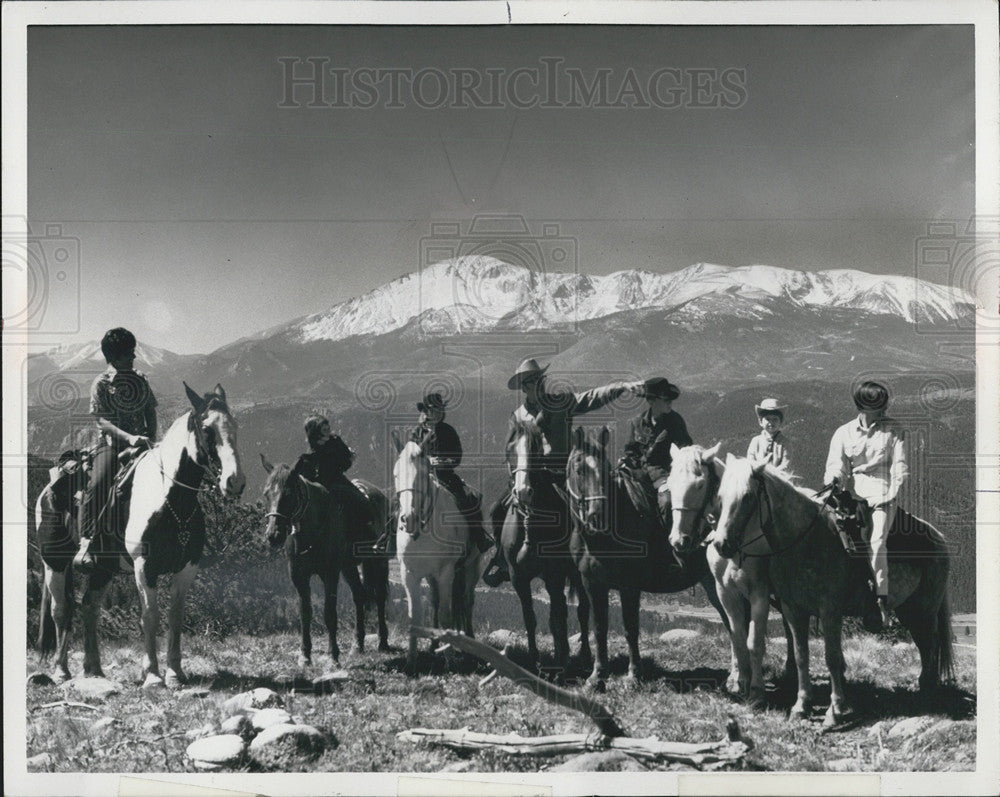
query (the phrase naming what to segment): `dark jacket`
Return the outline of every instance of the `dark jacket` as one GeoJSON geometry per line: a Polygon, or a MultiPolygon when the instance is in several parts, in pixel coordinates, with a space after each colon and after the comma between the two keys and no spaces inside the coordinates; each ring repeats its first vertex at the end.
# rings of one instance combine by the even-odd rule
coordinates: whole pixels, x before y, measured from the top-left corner
{"type": "Polygon", "coordinates": [[[454,427],[442,420],[433,426],[419,425],[412,430],[410,439],[420,444],[433,432],[433,437],[425,448],[425,452],[428,456],[437,458],[441,461],[435,470],[453,470],[461,464],[463,452],[459,436],[454,427]]]}
{"type": "Polygon", "coordinates": [[[658,487],[669,475],[671,464],[670,448],[672,443],[682,448],[693,443],[682,417],[673,410],[656,418],[652,418],[651,409],[647,411],[633,420],[631,425],[630,442],[640,447],[642,464],[654,485],[658,487]]]}
{"type": "Polygon", "coordinates": [[[327,442],[316,449],[301,455],[293,468],[293,472],[301,475],[310,480],[318,483],[330,490],[336,484],[344,484],[347,480],[344,474],[351,466],[353,461],[353,453],[343,440],[338,435],[333,435],[327,442]]]}

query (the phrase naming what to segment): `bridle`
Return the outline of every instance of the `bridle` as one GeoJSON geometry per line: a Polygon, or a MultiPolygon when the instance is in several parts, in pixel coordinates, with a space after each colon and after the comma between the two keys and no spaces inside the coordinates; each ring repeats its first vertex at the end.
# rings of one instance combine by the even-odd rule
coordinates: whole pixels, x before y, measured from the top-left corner
{"type": "Polygon", "coordinates": [[[567,502],[570,513],[574,520],[578,523],[581,530],[595,531],[590,526],[588,519],[582,513],[582,508],[587,505],[592,503],[601,501],[607,503],[610,497],[602,493],[589,496],[576,493],[571,486],[567,467],[567,477],[565,483],[565,487],[567,494],[571,500],[567,502]]]}
{"type": "Polygon", "coordinates": [[[290,514],[281,513],[277,511],[277,506],[281,504],[281,499],[286,494],[284,489],[276,504],[275,509],[266,513],[265,517],[271,518],[272,517],[286,522],[293,527],[293,534],[295,525],[302,519],[309,506],[309,492],[301,482],[301,476],[296,483],[297,487],[293,487],[296,497],[296,509],[290,514]]]}
{"type": "MultiPolygon", "coordinates": [[[[695,532],[703,523],[709,507],[717,495],[721,479],[717,474],[713,462],[704,462],[707,473],[705,495],[700,507],[688,507],[684,506],[672,507],[673,511],[697,513],[692,523],[692,528],[695,532]]],[[[701,536],[701,544],[707,544],[707,533],[701,536]]]]}
{"type": "MultiPolygon", "coordinates": [[[[419,529],[424,529],[430,521],[434,510],[435,496],[434,481],[431,477],[429,466],[426,476],[427,489],[419,490],[414,486],[396,489],[396,498],[405,493],[411,493],[419,498],[419,506],[415,509],[419,522],[419,529]]],[[[415,540],[419,533],[414,534],[407,530],[415,540]]],[[[420,451],[423,455],[423,447],[420,451]]]]}

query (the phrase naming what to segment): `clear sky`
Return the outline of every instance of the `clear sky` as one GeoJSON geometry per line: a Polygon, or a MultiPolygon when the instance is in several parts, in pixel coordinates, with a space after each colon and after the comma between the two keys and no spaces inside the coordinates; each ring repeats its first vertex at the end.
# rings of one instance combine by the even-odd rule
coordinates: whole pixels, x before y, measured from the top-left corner
{"type": "MultiPolygon", "coordinates": [[[[737,265],[760,263],[813,270],[844,267],[884,273],[914,273],[914,242],[929,220],[969,218],[973,214],[974,93],[972,27],[608,27],[548,26],[377,28],[265,26],[171,27],[32,28],[28,40],[28,200],[32,225],[56,224],[80,242],[80,339],[97,338],[107,327],[124,324],[148,343],[179,352],[206,352],[253,332],[333,305],[427,264],[421,247],[436,220],[467,224],[480,213],[520,214],[536,233],[546,224],[576,243],[579,271],[599,274],[630,267],[669,272],[700,261],[737,265]],[[564,101],[570,83],[564,73],[555,96],[519,82],[521,109],[506,97],[488,107],[422,107],[404,90],[400,108],[391,108],[386,82],[378,86],[375,107],[306,107],[311,89],[296,88],[300,108],[281,107],[288,73],[281,58],[325,58],[333,69],[410,69],[465,70],[482,78],[478,96],[490,102],[489,69],[509,81],[519,67],[541,71],[548,57],[592,83],[604,68],[614,96],[634,72],[641,95],[622,99],[629,106],[644,99],[656,70],[674,69],[658,87],[686,86],[679,107],[542,107],[544,96],[564,101]],[[707,81],[709,95],[694,96],[693,79],[707,81]],[[715,97],[736,107],[693,107],[715,97]],[[730,80],[728,93],[717,86],[726,69],[730,80]]],[[[52,295],[52,312],[76,312],[67,299],[52,295]]],[[[432,74],[423,84],[425,105],[436,99],[432,74]]],[[[335,79],[326,78],[323,100],[337,101],[335,79]]]]}

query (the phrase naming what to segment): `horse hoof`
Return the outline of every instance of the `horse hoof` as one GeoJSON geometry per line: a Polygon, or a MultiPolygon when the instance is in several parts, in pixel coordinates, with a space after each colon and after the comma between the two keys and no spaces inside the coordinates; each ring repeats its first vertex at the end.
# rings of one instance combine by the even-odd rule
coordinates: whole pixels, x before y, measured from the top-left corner
{"type": "Polygon", "coordinates": [[[751,709],[756,711],[763,710],[766,706],[766,697],[764,689],[757,687],[750,690],[748,700],[748,704],[751,709]]]}
{"type": "Polygon", "coordinates": [[[793,708],[789,714],[789,721],[807,721],[807,713],[805,709],[801,708],[793,708]]]}
{"type": "Polygon", "coordinates": [[[606,692],[606,683],[604,679],[592,676],[585,681],[585,690],[592,693],[602,693],[606,692]]]}
{"type": "Polygon", "coordinates": [[[378,648],[379,653],[386,653],[391,652],[391,648],[388,641],[380,641],[378,648]]]}
{"type": "Polygon", "coordinates": [[[148,690],[157,689],[165,687],[165,682],[160,676],[154,673],[148,672],[142,685],[142,690],[148,690]]]}
{"type": "Polygon", "coordinates": [[[623,685],[627,690],[634,691],[638,689],[640,685],[640,679],[635,673],[628,673],[623,680],[623,685]]]}
{"type": "Polygon", "coordinates": [[[168,670],[164,679],[164,685],[170,689],[180,689],[186,682],[186,676],[181,670],[168,670]]]}

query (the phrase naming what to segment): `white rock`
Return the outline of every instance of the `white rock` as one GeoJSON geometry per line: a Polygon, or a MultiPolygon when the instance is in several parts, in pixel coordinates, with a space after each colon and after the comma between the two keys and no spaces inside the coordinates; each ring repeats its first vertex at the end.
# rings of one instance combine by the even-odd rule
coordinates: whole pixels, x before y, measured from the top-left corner
{"type": "Polygon", "coordinates": [[[501,649],[508,645],[515,645],[517,637],[515,633],[506,629],[497,629],[489,633],[486,638],[487,644],[501,649]]]}
{"type": "Polygon", "coordinates": [[[474,771],[474,764],[470,761],[459,761],[447,765],[441,768],[439,772],[446,773],[462,773],[474,771]]]}
{"type": "Polygon", "coordinates": [[[306,725],[281,724],[270,727],[262,731],[250,744],[250,752],[259,761],[266,763],[270,753],[278,753],[290,751],[308,757],[318,756],[325,746],[325,740],[323,734],[315,728],[306,725]]]}
{"type": "Polygon", "coordinates": [[[121,692],[121,686],[107,679],[98,677],[78,677],[66,682],[63,687],[66,691],[71,692],[84,699],[102,701],[113,695],[121,692]]]}
{"type": "Polygon", "coordinates": [[[853,772],[859,770],[859,765],[857,760],[853,758],[843,758],[827,761],[824,766],[828,771],[837,772],[853,772]]]}
{"type": "Polygon", "coordinates": [[[253,735],[253,726],[246,715],[238,714],[227,718],[221,724],[220,729],[220,733],[226,735],[236,734],[242,737],[253,735]]]}
{"type": "Polygon", "coordinates": [[[27,768],[29,771],[48,770],[54,764],[54,759],[52,755],[46,752],[31,757],[26,760],[27,768]]]}
{"type": "Polygon", "coordinates": [[[675,642],[692,639],[702,636],[698,630],[677,628],[668,630],[660,635],[659,639],[664,642],[675,642]]]}
{"type": "Polygon", "coordinates": [[[211,723],[207,723],[199,728],[193,729],[186,732],[185,736],[189,739],[198,739],[210,736],[215,733],[215,726],[211,723]]]}
{"type": "Polygon", "coordinates": [[[206,737],[193,742],[186,748],[186,754],[198,768],[209,770],[238,763],[245,750],[245,743],[241,736],[235,735],[220,735],[206,737]]]}
{"type": "Polygon", "coordinates": [[[894,724],[889,730],[887,734],[888,738],[893,739],[910,737],[919,732],[931,722],[930,718],[924,717],[910,717],[894,724]]]}
{"type": "Polygon", "coordinates": [[[878,721],[868,729],[868,736],[875,737],[886,732],[888,725],[887,721],[878,721]]]}
{"type": "Polygon", "coordinates": [[[293,724],[291,716],[286,710],[279,708],[266,708],[255,711],[249,719],[255,729],[262,730],[276,725],[293,724]]]}
{"type": "Polygon", "coordinates": [[[251,691],[252,703],[252,708],[262,708],[279,707],[283,706],[283,701],[280,695],[268,688],[260,687],[251,691]]]}
{"type": "Polygon", "coordinates": [[[222,706],[223,715],[227,717],[239,714],[250,714],[257,709],[283,706],[283,702],[280,696],[272,690],[262,687],[257,689],[235,695],[224,702],[222,706]]]}
{"type": "Polygon", "coordinates": [[[377,650],[379,643],[379,635],[376,633],[370,633],[365,636],[365,651],[373,650],[377,650]]]}

